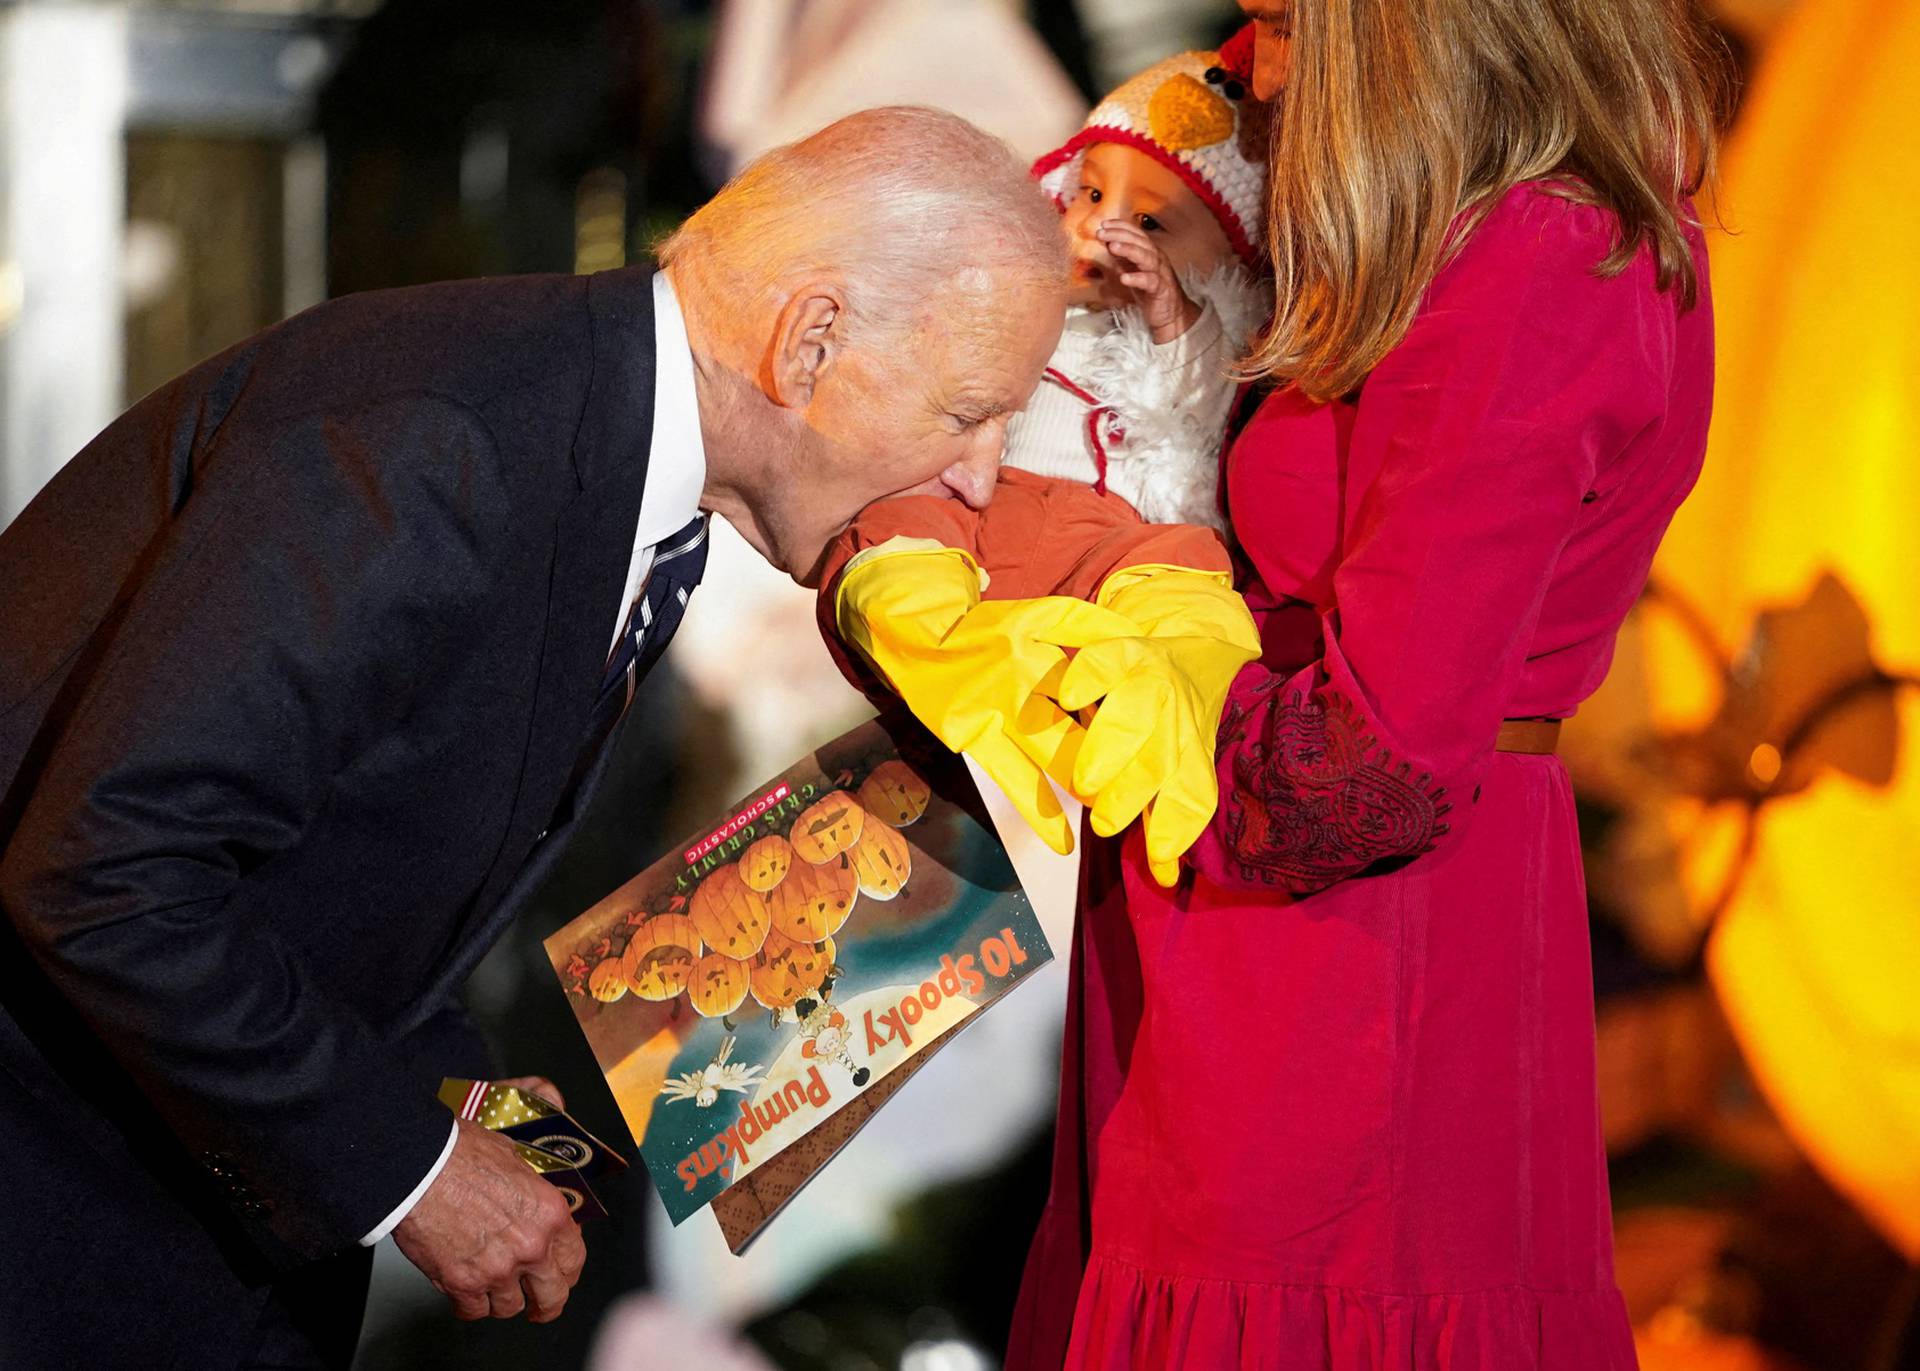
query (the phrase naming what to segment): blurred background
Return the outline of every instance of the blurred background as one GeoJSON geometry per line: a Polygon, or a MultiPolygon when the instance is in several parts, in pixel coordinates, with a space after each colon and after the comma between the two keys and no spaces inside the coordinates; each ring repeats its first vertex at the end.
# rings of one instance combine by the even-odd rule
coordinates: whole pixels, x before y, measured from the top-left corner
{"type": "MultiPolygon", "coordinates": [[[[1569,730],[1590,878],[1603,1110],[1613,1175],[1619,1272],[1647,1368],[1920,1369],[1920,797],[1916,516],[1920,514],[1920,5],[1911,0],[1713,0],[1711,11],[1742,69],[1712,244],[1721,376],[1707,473],[1668,539],[1607,686],[1569,730]]],[[[213,351],[323,298],[366,289],[505,272],[598,270],[634,261],[746,158],[860,106],[908,101],[952,107],[1034,156],[1073,131],[1093,94],[1162,54],[1219,40],[1236,22],[1228,0],[17,0],[0,6],[0,525],[125,404],[213,351]]],[[[743,1258],[730,1255],[705,1214],[673,1230],[638,1175],[607,1185],[584,1282],[558,1326],[460,1325],[389,1243],[381,1250],[360,1367],[774,1367],[805,1371],[974,1371],[995,1366],[1045,1175],[1064,971],[1051,966],[932,1062],[743,1258]]],[[[627,1138],[538,941],[662,852],[691,820],[863,716],[815,640],[809,599],[723,538],[694,613],[647,693],[591,827],[532,913],[480,970],[470,996],[506,1071],[553,1075],[587,1125],[619,1144],[627,1138]]]]}

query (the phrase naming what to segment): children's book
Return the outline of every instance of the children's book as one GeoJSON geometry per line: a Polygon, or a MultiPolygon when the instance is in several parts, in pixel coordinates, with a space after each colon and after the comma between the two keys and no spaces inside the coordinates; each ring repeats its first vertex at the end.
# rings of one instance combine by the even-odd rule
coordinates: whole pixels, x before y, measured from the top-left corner
{"type": "Polygon", "coordinates": [[[546,949],[674,1224],[713,1204],[731,1247],[739,1251],[937,1046],[1052,957],[1052,951],[966,766],[906,716],[887,716],[855,728],[746,794],[670,852],[546,940],[546,949]]]}

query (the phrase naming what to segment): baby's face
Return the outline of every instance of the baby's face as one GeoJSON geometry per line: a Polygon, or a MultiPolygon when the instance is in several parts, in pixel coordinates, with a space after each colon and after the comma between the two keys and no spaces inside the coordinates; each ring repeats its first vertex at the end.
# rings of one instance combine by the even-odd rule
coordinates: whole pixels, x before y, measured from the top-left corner
{"type": "Polygon", "coordinates": [[[1088,147],[1082,160],[1079,185],[1068,204],[1063,221],[1074,255],[1069,288],[1070,303],[1096,309],[1116,309],[1134,304],[1134,292],[1120,283],[1120,273],[1128,268],[1109,253],[1096,236],[1098,227],[1109,219],[1122,219],[1141,227],[1179,273],[1194,269],[1203,277],[1234,258],[1232,249],[1217,219],[1180,176],[1146,153],[1125,144],[1099,143],[1088,147]]]}

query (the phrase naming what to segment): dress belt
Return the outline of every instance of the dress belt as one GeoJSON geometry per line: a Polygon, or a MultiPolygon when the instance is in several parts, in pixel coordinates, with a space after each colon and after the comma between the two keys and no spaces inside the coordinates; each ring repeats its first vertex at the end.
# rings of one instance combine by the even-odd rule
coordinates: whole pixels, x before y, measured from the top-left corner
{"type": "Polygon", "coordinates": [[[1498,731],[1495,750],[1499,752],[1538,755],[1550,755],[1556,751],[1562,723],[1559,719],[1530,718],[1504,720],[1498,731]]]}

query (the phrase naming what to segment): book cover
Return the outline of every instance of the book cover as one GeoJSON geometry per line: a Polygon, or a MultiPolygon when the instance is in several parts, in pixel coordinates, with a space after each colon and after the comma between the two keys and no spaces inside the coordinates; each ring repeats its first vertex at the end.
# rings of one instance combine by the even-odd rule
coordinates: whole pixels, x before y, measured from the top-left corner
{"type": "MultiPolygon", "coordinates": [[[[797,1190],[868,1115],[889,1087],[876,1089],[1053,957],[1051,949],[967,769],[909,719],[888,717],[857,727],[751,791],[669,853],[546,940],[547,951],[673,1223],[680,1223],[778,1157],[797,1190]]],[[[754,1232],[778,1207],[756,1202],[754,1232]]]]}

